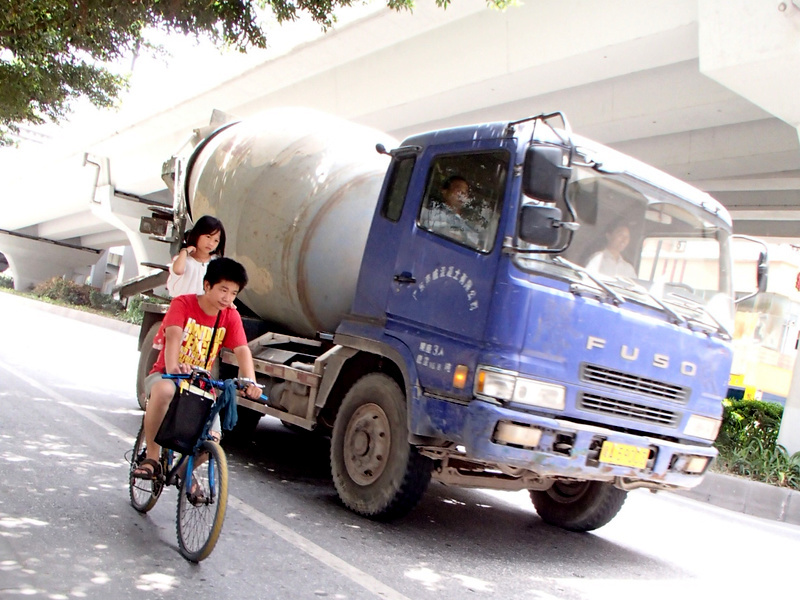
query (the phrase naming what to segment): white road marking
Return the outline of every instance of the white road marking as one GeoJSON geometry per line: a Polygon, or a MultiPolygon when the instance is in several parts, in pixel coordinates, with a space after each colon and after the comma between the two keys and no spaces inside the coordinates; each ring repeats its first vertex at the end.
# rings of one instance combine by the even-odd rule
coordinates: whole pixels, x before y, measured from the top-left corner
{"type": "Polygon", "coordinates": [[[23,381],[28,385],[38,390],[50,398],[69,408],[107,431],[112,435],[124,441],[130,445],[133,445],[135,438],[89,410],[78,405],[57,391],[19,372],[14,370],[9,366],[0,361],[0,368],[6,371],[13,376],[23,381]]]}
{"type": "MultiPolygon", "coordinates": [[[[410,600],[408,597],[321,547],[298,533],[264,514],[235,496],[228,495],[229,506],[318,561],[327,567],[339,573],[379,597],[388,600],[410,600]]],[[[60,393],[15,370],[0,361],[0,368],[85,418],[130,445],[134,444],[135,438],[91,411],[76,404],[60,393]]]]}
{"type": "Polygon", "coordinates": [[[379,597],[391,600],[409,600],[407,597],[368,574],[348,563],[289,528],[272,519],[234,496],[229,495],[229,505],[239,511],[244,515],[335,571],[340,573],[379,597]]]}

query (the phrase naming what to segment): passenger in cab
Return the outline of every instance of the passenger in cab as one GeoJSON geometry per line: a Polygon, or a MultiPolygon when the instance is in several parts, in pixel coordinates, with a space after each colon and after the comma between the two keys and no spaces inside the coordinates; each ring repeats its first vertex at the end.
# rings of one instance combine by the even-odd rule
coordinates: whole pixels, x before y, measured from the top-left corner
{"type": "Polygon", "coordinates": [[[606,245],[604,249],[592,255],[586,265],[587,270],[594,273],[615,277],[635,279],[637,275],[635,268],[622,256],[622,252],[629,246],[631,235],[629,227],[623,223],[617,223],[605,233],[606,245]]]}

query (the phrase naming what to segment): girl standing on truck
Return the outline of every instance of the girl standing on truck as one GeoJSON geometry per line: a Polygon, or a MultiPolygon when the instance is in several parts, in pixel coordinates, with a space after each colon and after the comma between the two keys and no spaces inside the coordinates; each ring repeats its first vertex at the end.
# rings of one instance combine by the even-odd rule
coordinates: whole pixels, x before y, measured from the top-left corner
{"type": "MultiPolygon", "coordinates": [[[[169,270],[167,289],[171,298],[188,294],[202,295],[204,293],[203,282],[209,262],[213,259],[224,256],[225,238],[225,232],[223,224],[219,219],[206,215],[197,220],[193,228],[185,234],[185,245],[174,258],[169,270]]],[[[164,346],[164,333],[163,324],[153,339],[153,349],[161,350],[164,346]]]]}
{"type": "Polygon", "coordinates": [[[170,274],[167,283],[168,292],[171,297],[187,294],[203,294],[203,281],[208,263],[215,257],[224,256],[225,240],[225,232],[222,222],[218,219],[207,215],[200,218],[186,236],[186,244],[174,258],[169,270],[170,274]]]}

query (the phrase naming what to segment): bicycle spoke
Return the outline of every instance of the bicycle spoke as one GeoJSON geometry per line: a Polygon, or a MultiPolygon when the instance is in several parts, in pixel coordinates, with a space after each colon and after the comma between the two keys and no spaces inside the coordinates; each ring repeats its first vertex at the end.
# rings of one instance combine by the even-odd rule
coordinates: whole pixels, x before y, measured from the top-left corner
{"type": "Polygon", "coordinates": [[[180,550],[187,559],[197,562],[207,557],[211,552],[219,536],[224,518],[227,500],[227,462],[220,446],[212,442],[206,442],[203,447],[209,458],[194,469],[191,479],[187,478],[182,484],[178,499],[177,522],[177,533],[180,550]],[[194,493],[190,496],[192,489],[194,493]]]}

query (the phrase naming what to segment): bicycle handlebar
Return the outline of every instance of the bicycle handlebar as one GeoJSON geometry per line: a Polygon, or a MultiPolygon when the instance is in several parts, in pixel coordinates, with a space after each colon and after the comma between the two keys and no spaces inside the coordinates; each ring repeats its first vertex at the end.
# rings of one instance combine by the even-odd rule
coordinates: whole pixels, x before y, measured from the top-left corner
{"type": "MultiPolygon", "coordinates": [[[[262,390],[265,386],[258,383],[249,378],[242,377],[232,378],[228,380],[218,380],[211,377],[208,370],[192,366],[192,373],[182,374],[170,374],[166,373],[162,374],[162,379],[172,379],[177,380],[184,379],[188,380],[195,379],[199,379],[218,389],[222,389],[226,386],[226,381],[233,381],[239,390],[243,390],[250,385],[254,385],[262,390]]],[[[268,397],[261,393],[260,400],[267,401],[268,397]]]]}

